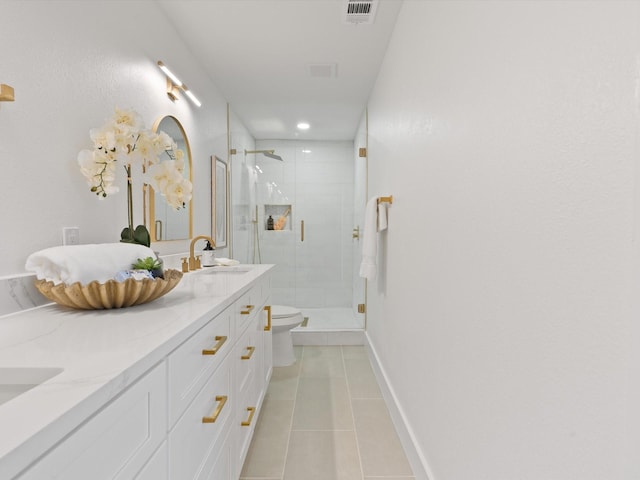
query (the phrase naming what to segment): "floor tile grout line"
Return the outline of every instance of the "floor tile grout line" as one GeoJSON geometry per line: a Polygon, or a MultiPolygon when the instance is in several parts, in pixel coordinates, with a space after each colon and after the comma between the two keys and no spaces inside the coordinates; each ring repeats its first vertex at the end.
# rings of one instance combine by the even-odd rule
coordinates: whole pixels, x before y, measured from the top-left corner
{"type": "MultiPolygon", "coordinates": [[[[299,458],[295,454],[295,448],[292,450],[294,440],[292,436],[294,432],[335,432],[350,433],[346,436],[354,435],[355,443],[355,453],[360,466],[360,476],[355,476],[360,480],[415,480],[415,476],[403,474],[399,475],[367,475],[364,471],[362,454],[358,434],[359,430],[356,426],[354,401],[382,401],[386,408],[386,403],[382,397],[370,397],[354,398],[352,390],[354,380],[358,379],[357,370],[352,372],[356,377],[348,375],[347,363],[354,358],[354,352],[345,350],[351,346],[340,346],[336,353],[340,355],[338,361],[341,367],[349,401],[350,414],[353,427],[348,429],[342,428],[314,428],[298,429],[294,428],[295,420],[295,412],[298,405],[298,395],[302,378],[306,378],[303,374],[303,364],[306,357],[313,362],[314,358],[313,350],[318,347],[322,349],[327,346],[310,345],[297,347],[299,358],[297,359],[298,365],[292,372],[296,372],[295,380],[292,385],[294,394],[290,420],[288,427],[285,425],[288,434],[285,447],[282,470],[280,477],[277,472],[273,475],[240,477],[240,480],[284,480],[289,462],[297,462],[299,458]]],[[[335,377],[319,376],[316,378],[341,378],[335,377]]],[[[368,361],[370,366],[370,359],[365,357],[368,361]]],[[[336,480],[328,478],[324,480],[336,480]]]]}
{"type": "Polygon", "coordinates": [[[347,372],[343,346],[341,346],[340,350],[345,377],[345,382],[347,386],[347,390],[349,399],[349,404],[351,412],[351,417],[353,424],[353,428],[355,440],[356,448],[360,470],[362,480],[364,480],[364,470],[362,462],[362,458],[358,439],[358,435],[355,418],[353,404],[349,379],[347,372]]]}
{"type": "Polygon", "coordinates": [[[302,429],[294,428],[290,431],[301,432],[355,432],[355,429],[302,429]]]}
{"type": "Polygon", "coordinates": [[[302,369],[302,365],[304,357],[305,352],[304,345],[301,349],[300,359],[298,361],[299,363],[297,371],[297,376],[296,380],[295,393],[293,403],[293,408],[291,414],[291,418],[289,426],[289,432],[286,449],[285,450],[284,463],[281,476],[280,475],[281,480],[284,480],[287,462],[289,454],[289,449],[291,441],[291,436],[293,431],[293,426],[294,418],[297,402],[297,397],[300,380],[302,369]]]}

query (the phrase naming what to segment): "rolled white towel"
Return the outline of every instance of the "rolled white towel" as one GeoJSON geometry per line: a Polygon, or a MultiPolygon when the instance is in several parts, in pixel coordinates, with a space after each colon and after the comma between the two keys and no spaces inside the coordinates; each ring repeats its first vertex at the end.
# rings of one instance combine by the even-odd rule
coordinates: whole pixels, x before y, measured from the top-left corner
{"type": "Polygon", "coordinates": [[[64,283],[69,285],[78,282],[85,285],[95,280],[102,283],[114,278],[118,271],[130,269],[132,264],[139,258],[156,257],[154,251],[143,245],[124,243],[110,243],[106,244],[94,244],[52,247],[31,254],[27,259],[25,266],[26,270],[35,272],[37,278],[51,281],[55,284],[64,283]]]}
{"type": "Polygon", "coordinates": [[[220,266],[232,266],[237,265],[240,263],[239,261],[227,258],[216,257],[214,260],[215,265],[220,266]]]}

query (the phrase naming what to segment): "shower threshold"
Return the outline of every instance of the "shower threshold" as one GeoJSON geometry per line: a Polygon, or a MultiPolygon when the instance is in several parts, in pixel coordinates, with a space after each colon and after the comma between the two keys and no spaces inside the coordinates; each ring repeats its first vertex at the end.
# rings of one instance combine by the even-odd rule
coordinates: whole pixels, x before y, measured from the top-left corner
{"type": "Polygon", "coordinates": [[[315,308],[301,308],[304,319],[303,323],[291,331],[294,345],[363,345],[365,341],[363,319],[357,318],[350,307],[315,308]]]}

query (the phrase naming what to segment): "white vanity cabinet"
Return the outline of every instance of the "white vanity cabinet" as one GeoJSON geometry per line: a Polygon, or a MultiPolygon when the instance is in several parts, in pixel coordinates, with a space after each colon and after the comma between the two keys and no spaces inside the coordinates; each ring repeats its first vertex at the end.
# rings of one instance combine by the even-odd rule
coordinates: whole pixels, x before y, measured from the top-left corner
{"type": "MultiPolygon", "coordinates": [[[[112,479],[116,480],[153,478],[146,473],[147,463],[164,440],[166,433],[166,364],[162,362],[154,368],[98,413],[82,425],[77,430],[18,478],[20,480],[44,480],[49,479],[72,480],[90,480],[112,479]]],[[[159,450],[152,460],[156,463],[149,467],[149,471],[166,471],[166,456],[164,450],[159,450]]]]}
{"type": "Polygon", "coordinates": [[[171,429],[188,405],[196,396],[221,364],[235,343],[234,314],[236,308],[234,304],[213,318],[202,328],[170,354],[167,360],[168,370],[169,424],[171,429]]]}
{"type": "Polygon", "coordinates": [[[209,478],[202,475],[214,447],[231,432],[232,406],[232,376],[229,353],[233,348],[235,341],[233,328],[235,304],[211,320],[200,330],[168,356],[169,374],[169,407],[170,429],[168,436],[169,454],[169,477],[184,480],[209,478]]]}
{"type": "MultiPolygon", "coordinates": [[[[119,382],[127,379],[132,364],[123,361],[117,368],[121,375],[112,377],[112,392],[106,404],[95,401],[91,408],[95,413],[58,439],[55,445],[43,445],[38,460],[26,467],[6,464],[21,474],[8,476],[15,480],[237,480],[250,443],[271,372],[271,333],[268,329],[269,266],[257,266],[255,275],[243,282],[220,284],[229,293],[211,297],[211,306],[207,307],[208,297],[202,296],[196,277],[192,277],[193,290],[184,289],[182,295],[189,303],[189,293],[197,299],[180,310],[180,303],[169,303],[170,309],[121,311],[123,322],[118,329],[108,322],[113,317],[96,315],[93,328],[89,330],[79,317],[77,329],[93,334],[98,325],[117,347],[102,368],[107,371],[125,355],[134,356],[126,346],[129,341],[139,350],[140,343],[164,330],[174,318],[164,318],[160,324],[156,322],[157,314],[168,315],[173,310],[181,327],[159,336],[156,343],[148,343],[146,354],[135,357],[137,364],[154,365],[120,392],[119,382]],[[130,318],[135,320],[137,331],[132,336],[125,322],[130,318]],[[105,321],[104,327],[97,324],[103,317],[105,321]],[[181,314],[188,308],[191,316],[181,314]]],[[[111,353],[100,351],[101,359],[111,353]]]]}
{"type": "Polygon", "coordinates": [[[249,293],[249,297],[242,300],[240,316],[247,318],[237,323],[242,330],[238,332],[239,338],[235,352],[236,372],[235,370],[237,404],[235,425],[236,453],[236,479],[240,473],[254,432],[255,426],[266,391],[266,386],[264,374],[265,368],[271,369],[272,361],[271,356],[265,359],[265,352],[271,352],[271,342],[270,331],[265,331],[267,324],[267,318],[265,308],[268,300],[269,284],[264,281],[255,286],[249,293]]]}
{"type": "Polygon", "coordinates": [[[214,318],[169,356],[169,390],[170,430],[168,436],[169,458],[169,478],[183,480],[236,480],[239,476],[264,394],[264,364],[265,338],[262,312],[269,295],[268,279],[257,282],[221,314],[214,318]]]}

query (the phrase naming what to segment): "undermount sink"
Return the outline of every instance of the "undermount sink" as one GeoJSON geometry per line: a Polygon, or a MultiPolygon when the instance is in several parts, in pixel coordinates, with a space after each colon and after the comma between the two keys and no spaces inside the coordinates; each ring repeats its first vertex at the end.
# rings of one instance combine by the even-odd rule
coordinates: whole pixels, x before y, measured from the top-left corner
{"type": "Polygon", "coordinates": [[[39,385],[59,374],[64,370],[63,368],[35,367],[0,367],[0,405],[14,398],[39,385]]]}

